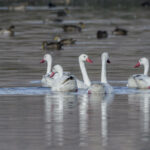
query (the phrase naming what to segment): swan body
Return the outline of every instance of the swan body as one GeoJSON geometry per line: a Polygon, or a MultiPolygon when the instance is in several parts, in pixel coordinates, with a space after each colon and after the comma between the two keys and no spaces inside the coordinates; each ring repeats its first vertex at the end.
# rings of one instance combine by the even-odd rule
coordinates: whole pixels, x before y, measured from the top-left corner
{"type": "Polygon", "coordinates": [[[108,53],[104,52],[105,53],[102,53],[101,57],[102,61],[102,65],[101,78],[101,83],[97,83],[93,84],[89,87],[88,92],[89,94],[94,93],[113,93],[113,89],[111,85],[107,82],[106,71],[106,63],[110,63],[109,58],[109,57],[108,53]]]}
{"type": "Polygon", "coordinates": [[[55,73],[59,73],[58,74],[59,77],[58,78],[53,80],[53,84],[51,90],[54,91],[69,92],[76,92],[78,88],[77,87],[77,83],[75,77],[71,75],[67,75],[63,74],[63,68],[59,65],[55,65],[52,70],[53,71],[51,75],[51,78],[55,73]]]}
{"type": "Polygon", "coordinates": [[[144,74],[135,74],[130,77],[129,77],[127,86],[131,88],[136,88],[145,89],[149,89],[150,87],[150,77],[148,76],[149,66],[149,62],[147,58],[143,57],[144,58],[141,58],[137,64],[136,63],[135,68],[141,66],[139,65],[143,65],[144,67],[144,74]]]}
{"type": "Polygon", "coordinates": [[[77,87],[80,89],[87,89],[88,87],[88,85],[87,85],[82,81],[76,78],[77,83],[77,87]]]}
{"type": "Polygon", "coordinates": [[[113,93],[113,89],[111,85],[107,83],[95,83],[97,84],[92,84],[88,90],[89,95],[90,94],[93,93],[102,93],[106,94],[109,93],[113,93]]]}

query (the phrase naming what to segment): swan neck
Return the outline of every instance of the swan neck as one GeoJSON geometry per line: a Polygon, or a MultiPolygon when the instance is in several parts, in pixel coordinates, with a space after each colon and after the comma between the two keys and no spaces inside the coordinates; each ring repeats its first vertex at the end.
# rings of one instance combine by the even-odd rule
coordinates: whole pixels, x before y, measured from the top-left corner
{"type": "Polygon", "coordinates": [[[52,59],[48,59],[50,60],[47,60],[47,69],[46,73],[49,74],[51,71],[52,63],[52,59]]]}
{"type": "Polygon", "coordinates": [[[80,69],[81,71],[84,83],[85,84],[88,86],[92,85],[91,84],[91,82],[88,76],[86,68],[84,62],[81,60],[79,60],[80,69]]]}
{"type": "Polygon", "coordinates": [[[106,62],[103,58],[102,60],[102,64],[101,77],[101,82],[103,83],[107,83],[106,70],[106,62]]]}
{"type": "Polygon", "coordinates": [[[144,65],[144,75],[146,75],[147,77],[149,70],[149,62],[146,62],[144,65]]]}

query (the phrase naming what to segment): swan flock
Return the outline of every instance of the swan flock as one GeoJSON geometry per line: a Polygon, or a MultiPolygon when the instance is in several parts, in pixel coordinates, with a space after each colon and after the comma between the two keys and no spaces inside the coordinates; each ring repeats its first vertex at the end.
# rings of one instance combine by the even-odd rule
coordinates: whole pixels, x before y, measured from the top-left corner
{"type": "MultiPolygon", "coordinates": [[[[107,73],[106,68],[107,64],[110,64],[109,54],[107,52],[103,52],[101,55],[102,66],[101,69],[101,80],[96,83],[92,83],[88,75],[85,62],[86,63],[93,63],[93,62],[89,57],[87,54],[81,54],[79,57],[79,65],[83,80],[83,81],[80,80],[74,75],[69,72],[64,72],[63,68],[62,66],[57,64],[52,67],[52,56],[49,54],[45,54],[43,58],[40,62],[41,63],[47,62],[47,68],[46,73],[42,78],[41,83],[43,87],[50,87],[52,91],[69,92],[75,92],[79,90],[80,89],[84,89],[86,90],[88,94],[97,93],[102,93],[106,94],[109,93],[113,93],[113,88],[108,82],[107,77],[107,73]]],[[[135,65],[135,69],[136,68],[142,65],[144,66],[144,73],[142,74],[135,74],[129,77],[127,87],[131,88],[150,89],[150,77],[148,76],[149,66],[149,62],[147,58],[144,57],[139,60],[139,62],[135,65]]]]}

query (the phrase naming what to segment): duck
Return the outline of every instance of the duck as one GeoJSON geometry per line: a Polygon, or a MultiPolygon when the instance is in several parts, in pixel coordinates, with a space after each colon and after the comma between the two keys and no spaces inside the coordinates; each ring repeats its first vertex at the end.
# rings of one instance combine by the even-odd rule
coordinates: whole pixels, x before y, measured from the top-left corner
{"type": "Polygon", "coordinates": [[[8,10],[11,11],[25,11],[28,4],[29,3],[26,2],[22,3],[18,3],[20,4],[15,3],[8,7],[8,10]]]}
{"type": "Polygon", "coordinates": [[[150,1],[145,1],[141,3],[141,6],[145,8],[149,8],[150,6],[150,1]]]}
{"type": "Polygon", "coordinates": [[[57,15],[58,17],[62,17],[67,16],[69,12],[70,12],[68,8],[64,8],[66,9],[60,10],[57,11],[57,15]]]}
{"type": "Polygon", "coordinates": [[[66,32],[77,32],[75,31],[81,32],[84,27],[85,29],[85,24],[82,22],[81,22],[77,25],[67,24],[62,26],[62,27],[65,33],[66,32]]]}
{"type": "Polygon", "coordinates": [[[43,41],[42,44],[42,49],[45,50],[61,50],[62,48],[62,43],[54,41],[54,42],[43,41]]]}
{"type": "Polygon", "coordinates": [[[97,32],[97,39],[107,38],[108,36],[108,35],[107,31],[103,31],[99,30],[97,32]]]}
{"type": "Polygon", "coordinates": [[[16,26],[12,25],[11,26],[10,25],[8,29],[4,29],[0,28],[0,35],[7,36],[14,36],[14,31],[15,27],[16,26]]]}
{"type": "Polygon", "coordinates": [[[61,39],[60,36],[55,36],[54,39],[55,41],[59,42],[63,45],[68,45],[75,44],[76,40],[72,38],[61,39]]]}
{"type": "Polygon", "coordinates": [[[52,8],[57,6],[55,5],[57,4],[55,4],[51,2],[49,2],[48,5],[48,7],[52,8]]]}
{"type": "Polygon", "coordinates": [[[77,83],[75,77],[71,75],[66,75],[63,73],[63,69],[61,65],[55,65],[52,70],[52,72],[50,76],[50,77],[54,77],[52,76],[56,73],[58,74],[58,78],[56,79],[54,79],[53,86],[52,84],[51,91],[58,92],[77,92],[78,88],[77,87],[77,83]]]}
{"type": "Polygon", "coordinates": [[[144,73],[142,74],[135,74],[131,76],[128,78],[128,82],[127,87],[132,88],[146,89],[150,89],[150,77],[148,76],[149,68],[149,60],[145,57],[141,57],[143,58],[140,58],[138,62],[134,67],[136,68],[141,66],[142,64],[144,67],[144,73]]]}
{"type": "Polygon", "coordinates": [[[103,52],[101,55],[102,65],[101,78],[101,82],[99,83],[95,83],[91,84],[89,88],[88,89],[88,94],[99,93],[108,94],[113,93],[113,89],[111,85],[108,83],[106,75],[106,63],[110,63],[109,56],[110,55],[106,52],[103,52]]]}
{"type": "Polygon", "coordinates": [[[127,30],[122,28],[116,27],[112,32],[113,35],[127,35],[128,33],[128,31],[127,30]]]}

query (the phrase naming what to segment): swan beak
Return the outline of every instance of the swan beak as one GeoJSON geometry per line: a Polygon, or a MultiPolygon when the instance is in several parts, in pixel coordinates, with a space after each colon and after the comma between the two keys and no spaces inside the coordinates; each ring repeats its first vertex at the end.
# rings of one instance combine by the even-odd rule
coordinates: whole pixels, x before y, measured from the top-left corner
{"type": "Polygon", "coordinates": [[[92,63],[94,62],[90,59],[88,58],[87,57],[86,62],[92,63]]]}
{"type": "Polygon", "coordinates": [[[53,72],[50,74],[50,78],[52,78],[55,74],[55,72],[53,72]]]}
{"type": "Polygon", "coordinates": [[[40,63],[44,63],[45,61],[43,58],[40,62],[40,63]]]}
{"type": "Polygon", "coordinates": [[[108,58],[107,63],[111,63],[109,59],[108,58]]]}
{"type": "Polygon", "coordinates": [[[140,62],[139,62],[133,67],[135,68],[140,66],[140,62]]]}

